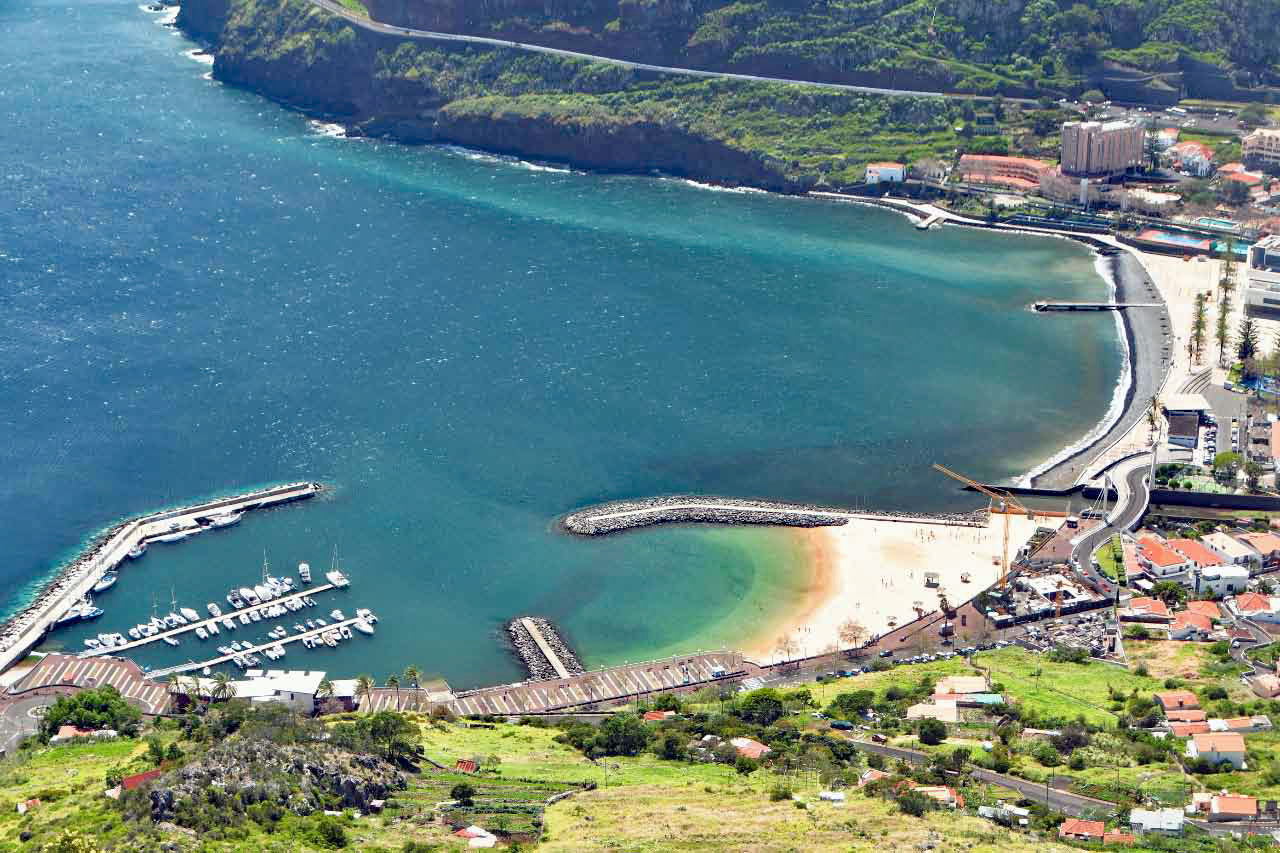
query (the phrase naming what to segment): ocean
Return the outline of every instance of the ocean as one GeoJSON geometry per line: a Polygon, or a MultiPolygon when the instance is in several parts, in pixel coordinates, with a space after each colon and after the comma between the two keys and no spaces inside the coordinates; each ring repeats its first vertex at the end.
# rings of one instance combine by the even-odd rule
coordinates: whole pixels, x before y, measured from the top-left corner
{"type": "MultiPolygon", "coordinates": [[[[411,663],[462,688],[521,676],[504,644],[503,623],[526,613],[555,621],[590,666],[729,644],[802,597],[809,568],[799,537],[782,530],[669,528],[585,541],[556,532],[559,514],[601,500],[672,493],[765,497],[887,509],[960,510],[976,504],[929,468],[934,461],[987,480],[1017,477],[1090,431],[1108,409],[1124,362],[1112,316],[1036,316],[1027,306],[1036,299],[1103,299],[1108,291],[1085,248],[1066,241],[949,228],[921,234],[902,216],[861,206],[705,188],[679,179],[588,174],[461,150],[345,139],[256,95],[216,84],[188,41],[133,2],[16,0],[0,9],[0,303],[0,601],[10,614],[95,532],[126,516],[260,484],[313,478],[333,487],[320,499],[247,517],[238,527],[151,549],[97,602],[108,612],[94,624],[53,633],[45,647],[80,649],[85,635],[125,628],[177,603],[198,609],[260,575],[264,556],[275,573],[328,565],[336,548],[353,586],[321,598],[318,613],[367,605],[381,617],[377,633],[332,650],[292,650],[280,665],[383,678],[411,663]]],[[[193,636],[175,650],[158,644],[135,656],[155,668],[215,654],[193,636]]]]}

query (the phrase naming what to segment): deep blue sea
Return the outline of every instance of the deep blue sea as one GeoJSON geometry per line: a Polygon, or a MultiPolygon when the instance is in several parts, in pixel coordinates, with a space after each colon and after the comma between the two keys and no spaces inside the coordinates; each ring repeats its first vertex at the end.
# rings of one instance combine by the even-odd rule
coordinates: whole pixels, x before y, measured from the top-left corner
{"type": "MultiPolygon", "coordinates": [[[[259,484],[314,478],[334,487],[324,498],[252,517],[233,529],[153,549],[98,600],[108,613],[91,628],[57,632],[47,645],[79,648],[86,633],[127,628],[173,596],[196,609],[259,575],[264,553],[275,570],[327,565],[336,544],[354,585],[322,608],[370,606],[382,617],[376,637],[313,653],[294,646],[284,665],[382,677],[412,663],[463,688],[521,675],[502,644],[501,625],[516,614],[542,615],[561,625],[589,665],[728,643],[801,594],[808,571],[799,538],[777,530],[662,529],[593,541],[569,539],[551,526],[560,513],[598,500],[688,491],[930,510],[973,505],[928,467],[935,461],[987,480],[1016,476],[1090,431],[1107,410],[1123,361],[1111,316],[1042,317],[1025,309],[1035,298],[1103,298],[1107,289],[1084,248],[1062,241],[948,229],[922,234],[898,215],[851,205],[710,190],[680,180],[581,174],[461,151],[339,139],[263,98],[207,80],[209,68],[184,54],[194,46],[132,2],[13,0],[0,7],[0,600],[10,613],[95,531],[132,514],[259,484]]],[[[194,637],[175,650],[159,644],[137,658],[155,667],[211,655],[194,637]]]]}

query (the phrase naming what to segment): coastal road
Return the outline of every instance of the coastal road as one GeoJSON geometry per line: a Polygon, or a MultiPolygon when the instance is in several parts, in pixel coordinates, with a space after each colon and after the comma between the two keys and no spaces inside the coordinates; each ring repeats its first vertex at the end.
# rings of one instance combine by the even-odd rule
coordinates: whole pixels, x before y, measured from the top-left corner
{"type": "MultiPolygon", "coordinates": [[[[810,86],[862,94],[940,98],[971,100],[976,95],[875,87],[753,75],[656,65],[538,45],[484,37],[420,30],[378,22],[353,12],[334,0],[308,0],[314,5],[343,18],[369,32],[434,41],[455,42],[490,47],[513,49],[562,57],[610,64],[633,70],[694,78],[734,80],[752,82],[810,86]]],[[[1036,104],[1033,99],[1005,98],[1006,102],[1036,104]]]]}
{"type": "Polygon", "coordinates": [[[5,703],[0,708],[0,756],[11,754],[21,740],[38,732],[41,709],[53,704],[57,697],[51,696],[37,696],[5,703]]]}
{"type": "Polygon", "coordinates": [[[1082,537],[1073,548],[1071,560],[1079,571],[1101,586],[1108,595],[1114,595],[1115,583],[1094,569],[1091,557],[1098,547],[1118,533],[1129,530],[1145,513],[1150,499],[1148,478],[1149,470],[1149,456],[1144,454],[1117,466],[1112,476],[1122,481],[1117,483],[1120,501],[1124,503],[1110,513],[1111,522],[1082,537]]]}
{"type": "MultiPolygon", "coordinates": [[[[1039,783],[974,767],[970,772],[975,779],[1014,791],[1029,799],[1042,804],[1049,808],[1074,817],[1114,814],[1117,808],[1113,803],[1055,789],[1039,783]]],[[[849,742],[860,750],[918,765],[926,764],[930,759],[929,754],[919,751],[868,742],[849,738],[849,742]]]]}

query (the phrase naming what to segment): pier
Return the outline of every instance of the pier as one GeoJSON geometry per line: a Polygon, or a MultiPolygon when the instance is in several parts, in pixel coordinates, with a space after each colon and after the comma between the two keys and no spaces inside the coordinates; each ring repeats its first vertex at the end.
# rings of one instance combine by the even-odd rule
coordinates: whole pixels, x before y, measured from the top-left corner
{"type": "Polygon", "coordinates": [[[234,513],[273,506],[311,497],[323,489],[319,483],[300,482],[245,493],[231,497],[146,515],[117,525],[72,563],[37,597],[36,601],[7,622],[0,634],[0,672],[7,670],[41,640],[73,605],[87,594],[102,576],[125,560],[129,552],[149,539],[168,533],[174,524],[189,527],[198,525],[212,515],[234,513]]]}
{"type": "MultiPolygon", "coordinates": [[[[208,628],[209,624],[219,622],[223,619],[238,619],[239,615],[247,613],[287,601],[329,591],[338,587],[330,583],[303,590],[273,599],[265,603],[225,613],[218,617],[211,617],[161,632],[154,635],[107,648],[91,649],[80,653],[82,657],[89,657],[118,654],[156,642],[160,642],[166,637],[177,637],[182,634],[192,632],[201,627],[208,628]]],[[[250,628],[255,625],[271,621],[276,618],[283,619],[294,613],[301,615],[303,611],[290,611],[286,614],[278,617],[265,618],[246,626],[238,624],[238,628],[250,628]]],[[[211,632],[212,637],[222,636],[211,632]]],[[[299,633],[298,637],[305,636],[299,633]]]]}
{"type": "Polygon", "coordinates": [[[1158,303],[1115,303],[1093,302],[1058,302],[1038,301],[1032,304],[1036,312],[1092,311],[1123,310],[1131,308],[1159,308],[1164,306],[1158,303]]]}
{"type": "Polygon", "coordinates": [[[934,225],[944,220],[944,215],[940,213],[934,213],[919,221],[915,225],[916,229],[924,231],[928,230],[934,225]]]}
{"type": "Polygon", "coordinates": [[[566,678],[582,673],[583,669],[573,652],[559,635],[555,627],[545,620],[528,617],[521,617],[508,624],[508,630],[517,654],[522,660],[534,679],[566,678]]]}
{"type": "MultiPolygon", "coordinates": [[[[235,657],[259,653],[278,645],[282,646],[310,637],[317,637],[331,631],[344,627],[351,627],[361,620],[359,616],[300,633],[296,633],[277,640],[272,640],[229,655],[223,655],[200,662],[192,662],[150,671],[149,678],[160,678],[170,675],[214,666],[232,661],[235,657]]],[[[117,647],[114,651],[123,647],[117,647]]]]}

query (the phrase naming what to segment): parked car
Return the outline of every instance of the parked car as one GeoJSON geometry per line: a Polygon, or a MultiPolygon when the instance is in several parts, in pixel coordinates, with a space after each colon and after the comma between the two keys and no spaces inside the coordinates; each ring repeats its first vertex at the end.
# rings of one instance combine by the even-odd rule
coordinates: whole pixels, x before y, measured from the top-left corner
{"type": "Polygon", "coordinates": [[[834,720],[830,722],[830,728],[840,730],[853,730],[855,727],[853,723],[842,720],[834,720]]]}

